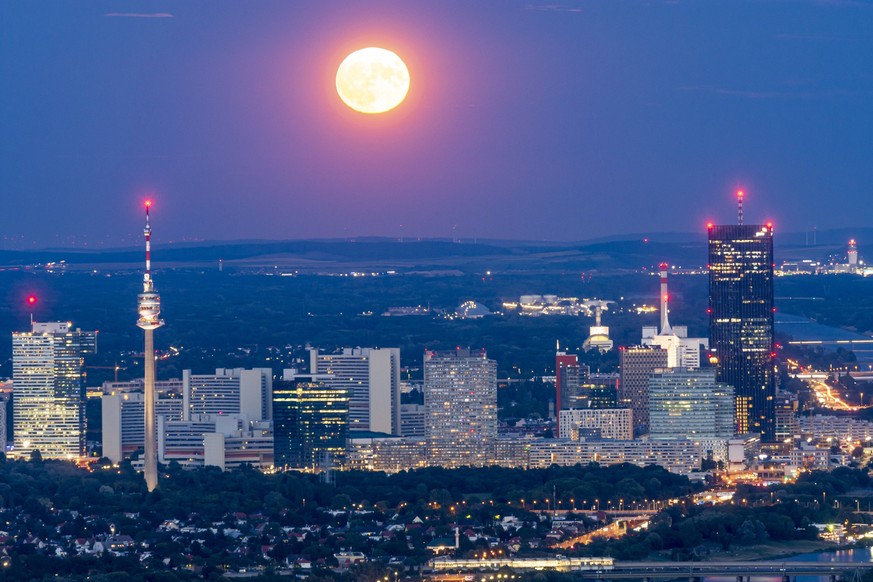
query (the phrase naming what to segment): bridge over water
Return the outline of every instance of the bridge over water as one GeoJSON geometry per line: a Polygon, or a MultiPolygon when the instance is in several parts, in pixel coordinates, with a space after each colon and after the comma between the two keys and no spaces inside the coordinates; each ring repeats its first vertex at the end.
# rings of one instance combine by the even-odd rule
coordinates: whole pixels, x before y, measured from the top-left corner
{"type": "Polygon", "coordinates": [[[781,577],[784,582],[791,582],[798,576],[810,576],[827,577],[834,582],[843,574],[873,571],[873,563],[863,562],[811,562],[789,561],[763,561],[733,562],[706,561],[702,562],[614,562],[612,569],[578,571],[577,576],[584,578],[604,580],[638,579],[647,581],[674,579],[685,579],[696,581],[706,577],[734,577],[737,582],[748,582],[753,578],[764,577],[768,578],[781,577]]]}
{"type": "Polygon", "coordinates": [[[499,582],[507,576],[493,574],[504,568],[516,571],[531,570],[554,570],[574,573],[575,577],[606,582],[620,580],[641,580],[645,582],[672,580],[686,580],[696,582],[709,577],[733,578],[738,582],[750,582],[754,578],[780,578],[784,582],[794,582],[798,576],[826,577],[832,582],[846,574],[857,580],[860,574],[873,571],[873,563],[869,562],[741,561],[652,562],[616,561],[607,557],[580,557],[570,558],[558,555],[524,558],[505,556],[479,559],[442,557],[433,559],[430,565],[435,574],[430,579],[435,582],[499,582]]]}

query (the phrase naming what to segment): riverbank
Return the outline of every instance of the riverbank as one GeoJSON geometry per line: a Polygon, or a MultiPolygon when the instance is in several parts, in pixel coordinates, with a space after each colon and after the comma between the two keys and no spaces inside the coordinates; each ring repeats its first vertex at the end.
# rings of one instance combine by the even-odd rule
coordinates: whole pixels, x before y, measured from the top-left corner
{"type": "MultiPolygon", "coordinates": [[[[702,560],[725,561],[745,561],[786,559],[799,555],[819,553],[851,548],[848,546],[837,546],[832,541],[816,540],[795,540],[782,542],[776,541],[769,541],[765,543],[752,546],[736,546],[730,550],[726,551],[713,547],[702,557],[696,558],[702,560]]],[[[670,550],[665,550],[650,555],[649,559],[671,561],[670,550]]]]}
{"type": "Polygon", "coordinates": [[[738,547],[728,551],[722,551],[710,553],[710,559],[743,561],[756,560],[772,560],[804,554],[817,553],[842,549],[831,541],[817,540],[795,540],[781,542],[771,541],[753,546],[738,547]]]}

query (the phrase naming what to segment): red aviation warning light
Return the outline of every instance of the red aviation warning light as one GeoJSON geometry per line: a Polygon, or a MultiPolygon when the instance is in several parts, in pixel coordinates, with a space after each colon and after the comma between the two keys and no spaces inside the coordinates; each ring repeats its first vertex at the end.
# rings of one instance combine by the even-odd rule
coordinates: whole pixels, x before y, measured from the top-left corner
{"type": "Polygon", "coordinates": [[[708,230],[712,230],[714,226],[715,225],[711,222],[708,222],[706,225],[706,226],[708,230]]]}
{"type": "Polygon", "coordinates": [[[738,190],[736,194],[737,198],[738,210],[738,224],[741,225],[743,224],[743,210],[744,190],[738,190]]]}
{"type": "Polygon", "coordinates": [[[153,203],[151,199],[146,199],[144,203],[144,206],[147,208],[151,207],[153,203]]]}
{"type": "Polygon", "coordinates": [[[38,299],[35,295],[29,295],[26,299],[26,301],[29,306],[33,306],[37,303],[38,299]]]}

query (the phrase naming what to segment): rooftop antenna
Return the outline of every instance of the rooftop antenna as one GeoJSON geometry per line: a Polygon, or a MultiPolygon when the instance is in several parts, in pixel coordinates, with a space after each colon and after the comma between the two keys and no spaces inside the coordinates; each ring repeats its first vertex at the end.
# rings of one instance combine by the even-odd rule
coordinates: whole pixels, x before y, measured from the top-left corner
{"type": "Polygon", "coordinates": [[[738,224],[743,226],[743,208],[744,190],[738,190],[736,196],[737,196],[738,212],[738,224]]]}
{"type": "Polygon", "coordinates": [[[33,329],[34,319],[34,314],[33,312],[37,302],[37,297],[34,295],[29,295],[26,299],[27,304],[30,309],[30,317],[31,329],[33,329]]]}

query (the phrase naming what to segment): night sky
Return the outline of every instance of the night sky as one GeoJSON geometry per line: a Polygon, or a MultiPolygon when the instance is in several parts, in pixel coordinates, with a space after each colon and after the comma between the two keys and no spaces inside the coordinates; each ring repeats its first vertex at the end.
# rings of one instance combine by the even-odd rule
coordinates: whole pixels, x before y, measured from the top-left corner
{"type": "Polygon", "coordinates": [[[617,233],[702,232],[706,220],[733,221],[733,190],[747,190],[746,221],[774,220],[781,231],[868,225],[873,214],[873,3],[866,1],[508,1],[164,1],[3,1],[0,5],[0,248],[81,244],[119,246],[140,242],[142,199],[153,193],[156,241],[384,236],[578,240],[617,233]],[[367,46],[390,48],[406,61],[413,82],[407,100],[392,112],[369,117],[349,110],[336,96],[335,69],[348,52],[367,46]]]}

